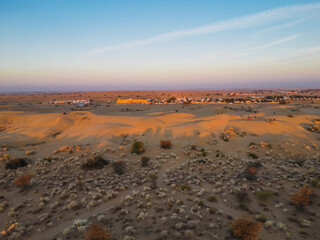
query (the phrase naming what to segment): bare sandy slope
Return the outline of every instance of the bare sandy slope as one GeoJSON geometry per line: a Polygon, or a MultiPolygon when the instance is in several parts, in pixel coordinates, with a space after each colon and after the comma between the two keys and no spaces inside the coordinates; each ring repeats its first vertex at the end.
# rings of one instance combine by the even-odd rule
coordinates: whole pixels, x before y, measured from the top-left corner
{"type": "Polygon", "coordinates": [[[260,236],[262,240],[273,239],[300,239],[305,236],[309,239],[316,239],[320,233],[316,226],[320,224],[319,189],[313,188],[316,195],[311,206],[302,213],[289,203],[290,194],[319,177],[319,146],[320,134],[308,131],[308,127],[314,125],[320,114],[319,104],[255,105],[155,105],[149,106],[121,105],[101,103],[97,106],[71,110],[72,106],[21,105],[13,104],[0,106],[0,143],[1,147],[0,186],[1,193],[0,230],[5,229],[12,223],[17,222],[25,228],[5,237],[9,239],[82,239],[83,229],[72,226],[75,219],[82,219],[102,225],[109,230],[115,239],[235,239],[229,231],[232,220],[238,216],[247,216],[258,221],[262,214],[271,222],[271,226],[265,223],[260,236]],[[125,175],[115,175],[110,164],[101,170],[89,171],[81,169],[81,164],[98,154],[112,161],[123,160],[126,165],[125,175]],[[129,153],[134,140],[142,141],[146,147],[143,155],[151,158],[149,166],[143,169],[140,165],[141,156],[129,153]],[[30,172],[34,175],[29,191],[22,192],[12,183],[17,177],[30,172]],[[4,165],[8,157],[27,157],[29,166],[13,170],[5,170],[4,165]],[[258,161],[263,165],[259,169],[258,178],[253,181],[244,179],[243,174],[249,163],[258,161]],[[254,194],[262,189],[273,192],[273,198],[268,202],[259,202],[254,194]],[[249,209],[239,208],[238,192],[246,191],[250,199],[249,209]],[[170,140],[173,147],[169,150],[160,149],[159,140],[170,140]],[[150,172],[157,175],[157,190],[148,188],[152,182],[149,177],[150,172]],[[68,145],[73,150],[54,154],[54,150],[68,145]],[[193,190],[185,192],[181,190],[181,185],[188,185],[193,190]],[[207,199],[214,194],[219,201],[213,203],[207,199]],[[256,153],[258,159],[248,158],[248,152],[256,153]],[[76,202],[77,207],[68,207],[71,202],[76,202]],[[255,148],[249,148],[249,143],[255,143],[255,148]],[[26,156],[27,151],[31,151],[35,154],[26,156]],[[304,220],[311,226],[302,226],[304,220]],[[300,166],[300,159],[306,162],[300,166]],[[76,150],[76,145],[80,145],[80,150],[76,150]],[[50,156],[50,161],[43,159],[50,156]]]}
{"type": "MultiPolygon", "coordinates": [[[[131,109],[144,111],[128,112],[115,112],[125,107],[113,105],[111,111],[102,107],[89,111],[69,111],[63,107],[59,107],[59,113],[40,113],[25,111],[0,111],[0,124],[7,129],[0,134],[0,141],[6,145],[15,146],[45,142],[58,142],[62,144],[91,142],[97,144],[103,140],[111,143],[113,139],[126,134],[141,136],[143,140],[157,145],[159,140],[165,138],[183,141],[195,137],[201,141],[208,141],[212,135],[219,136],[226,127],[238,128],[249,136],[253,134],[258,138],[267,137],[269,141],[273,138],[280,140],[299,141],[311,145],[317,142],[316,136],[306,130],[306,126],[312,124],[312,120],[320,117],[313,108],[306,108],[295,114],[293,118],[287,116],[293,113],[290,106],[277,106],[268,105],[260,108],[258,113],[239,112],[230,110],[228,105],[224,106],[205,106],[197,105],[193,107],[183,108],[179,105],[165,106],[128,106],[131,109]],[[256,116],[256,119],[249,121],[248,116],[256,116]],[[268,119],[277,119],[271,123],[268,123],[268,119]],[[61,114],[66,111],[66,115],[61,114]]],[[[248,138],[242,138],[239,144],[244,140],[247,144],[248,138]]],[[[34,106],[35,111],[38,106],[34,106]]]]}

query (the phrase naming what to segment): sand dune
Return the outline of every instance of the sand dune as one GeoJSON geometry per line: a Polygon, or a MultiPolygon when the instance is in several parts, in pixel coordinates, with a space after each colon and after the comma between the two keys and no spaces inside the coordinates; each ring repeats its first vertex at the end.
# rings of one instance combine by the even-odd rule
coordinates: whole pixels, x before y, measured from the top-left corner
{"type": "MultiPolygon", "coordinates": [[[[28,144],[51,141],[84,141],[87,139],[97,142],[103,139],[111,140],[112,138],[127,134],[132,135],[141,135],[145,133],[152,134],[157,140],[167,133],[173,140],[182,137],[198,135],[202,138],[212,135],[220,135],[226,127],[233,127],[245,132],[249,135],[254,134],[258,136],[269,135],[274,135],[281,138],[287,138],[289,139],[298,138],[306,143],[312,144],[316,139],[306,130],[304,126],[311,123],[311,120],[317,118],[317,115],[297,115],[293,118],[281,115],[275,115],[269,116],[264,113],[255,114],[256,119],[250,121],[246,118],[251,114],[240,115],[230,114],[218,114],[212,113],[211,116],[204,116],[188,113],[163,113],[159,112],[144,114],[127,114],[126,116],[98,115],[91,112],[70,112],[65,115],[58,113],[50,113],[30,114],[26,112],[5,111],[0,113],[0,125],[7,125],[6,130],[0,134],[0,140],[4,143],[9,145],[20,146],[28,144]],[[269,118],[277,120],[271,123],[267,123],[269,118]]],[[[284,107],[279,106],[280,110],[284,107]]]]}

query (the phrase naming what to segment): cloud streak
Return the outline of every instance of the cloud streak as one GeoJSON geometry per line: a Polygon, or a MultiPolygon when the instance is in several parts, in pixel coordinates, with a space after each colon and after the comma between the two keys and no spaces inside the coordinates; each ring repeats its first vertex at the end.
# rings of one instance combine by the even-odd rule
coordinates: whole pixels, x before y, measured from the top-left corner
{"type": "Polygon", "coordinates": [[[299,37],[302,34],[296,34],[294,35],[289,36],[285,38],[284,38],[271,42],[258,46],[251,48],[251,50],[258,50],[263,49],[277,45],[287,42],[291,41],[299,37]]]}
{"type": "Polygon", "coordinates": [[[297,5],[277,8],[261,12],[224,21],[218,22],[208,25],[184,30],[174,31],[165,33],[152,37],[136,41],[120,44],[114,45],[93,49],[85,53],[82,57],[97,55],[119,50],[135,48],[150,45],[156,43],[175,40],[188,37],[201,35],[218,32],[250,28],[274,22],[281,20],[286,19],[305,16],[308,11],[318,11],[320,8],[320,3],[313,4],[297,5]]]}
{"type": "MultiPolygon", "coordinates": [[[[227,57],[227,59],[234,59],[239,58],[250,55],[255,52],[261,50],[278,45],[291,41],[292,41],[301,36],[303,34],[297,34],[293,35],[283,38],[270,42],[260,45],[250,48],[239,53],[231,56],[227,57]]],[[[221,56],[220,57],[221,59],[221,56]]]]}
{"type": "Polygon", "coordinates": [[[264,34],[268,32],[275,31],[287,28],[289,28],[295,25],[308,19],[310,17],[307,17],[303,18],[296,20],[283,24],[275,26],[261,30],[253,34],[256,35],[264,33],[262,34],[264,34]]]}

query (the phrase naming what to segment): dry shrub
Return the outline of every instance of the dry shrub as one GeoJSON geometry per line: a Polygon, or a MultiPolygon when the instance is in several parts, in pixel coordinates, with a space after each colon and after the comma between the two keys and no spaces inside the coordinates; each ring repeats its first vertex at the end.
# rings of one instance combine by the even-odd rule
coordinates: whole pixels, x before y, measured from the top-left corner
{"type": "Polygon", "coordinates": [[[249,173],[253,175],[257,174],[258,170],[256,167],[249,167],[248,170],[249,173]]]}
{"type": "Polygon", "coordinates": [[[141,167],[147,167],[150,160],[150,157],[144,156],[141,158],[141,167]]]}
{"type": "Polygon", "coordinates": [[[72,148],[71,146],[65,146],[63,147],[58,148],[60,149],[54,150],[54,152],[52,153],[57,154],[63,152],[68,152],[73,149],[72,148]]]}
{"type": "Polygon", "coordinates": [[[115,173],[119,175],[120,175],[124,174],[125,168],[125,162],[121,160],[117,161],[116,161],[112,163],[112,167],[113,167],[115,173]]]}
{"type": "Polygon", "coordinates": [[[166,141],[161,140],[160,143],[160,147],[163,149],[170,149],[172,145],[171,141],[169,140],[164,140],[166,141]]]}
{"type": "Polygon", "coordinates": [[[149,186],[153,189],[157,189],[158,187],[157,182],[158,176],[153,172],[152,171],[149,175],[149,177],[151,181],[151,186],[149,186]]]}
{"type": "Polygon", "coordinates": [[[249,167],[245,170],[244,175],[244,177],[248,180],[250,181],[258,179],[257,178],[258,168],[254,167],[249,167]]]}
{"type": "Polygon", "coordinates": [[[238,217],[232,222],[231,227],[232,230],[234,235],[239,238],[243,240],[255,240],[259,239],[259,233],[262,227],[262,224],[253,220],[246,218],[242,217],[238,217]]]}
{"type": "Polygon", "coordinates": [[[14,170],[21,167],[27,166],[27,159],[25,158],[14,158],[16,159],[12,159],[8,161],[5,165],[5,169],[12,169],[14,170]]]}
{"type": "Polygon", "coordinates": [[[308,127],[307,130],[312,132],[319,133],[320,133],[320,125],[319,124],[315,124],[315,125],[308,127]]]}
{"type": "Polygon", "coordinates": [[[236,193],[236,197],[238,198],[239,202],[239,208],[243,209],[241,210],[249,211],[250,207],[250,203],[251,201],[247,192],[243,191],[241,192],[236,193]]]}
{"type": "Polygon", "coordinates": [[[110,162],[107,160],[106,160],[100,156],[96,156],[96,157],[93,158],[95,159],[88,159],[87,162],[83,163],[82,165],[82,169],[88,170],[101,169],[110,162]]]}
{"type": "Polygon", "coordinates": [[[26,174],[24,175],[23,175],[16,179],[13,183],[18,186],[20,186],[26,188],[27,186],[30,182],[33,175],[31,174],[26,174]]]}
{"type": "Polygon", "coordinates": [[[313,192],[311,188],[306,185],[302,187],[301,187],[298,192],[294,193],[290,198],[292,203],[296,206],[301,209],[305,206],[308,206],[310,201],[310,196],[312,193],[313,192]]]}
{"type": "Polygon", "coordinates": [[[243,175],[247,180],[252,181],[257,179],[257,176],[259,168],[263,166],[262,165],[260,162],[256,161],[257,162],[252,162],[248,163],[248,165],[243,174],[243,175]]]}
{"type": "Polygon", "coordinates": [[[109,240],[111,239],[111,235],[109,233],[108,234],[104,228],[98,225],[90,225],[88,229],[85,234],[85,240],[109,240]]]}

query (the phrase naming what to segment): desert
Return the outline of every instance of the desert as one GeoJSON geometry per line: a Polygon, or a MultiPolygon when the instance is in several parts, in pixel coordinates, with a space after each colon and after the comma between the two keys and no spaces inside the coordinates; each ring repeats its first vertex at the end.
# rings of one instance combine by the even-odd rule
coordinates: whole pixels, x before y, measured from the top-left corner
{"type": "MultiPolygon", "coordinates": [[[[116,104],[119,93],[106,93],[112,100],[94,100],[91,105],[78,107],[68,104],[46,104],[38,99],[57,98],[49,94],[35,95],[26,94],[1,96],[0,127],[1,154],[0,169],[1,206],[0,215],[1,239],[82,239],[90,230],[99,232],[99,226],[114,239],[238,239],[232,229],[244,227],[240,224],[247,220],[251,237],[257,234],[262,239],[318,239],[320,215],[319,194],[320,179],[319,124],[319,101],[311,100],[288,101],[284,104],[275,103],[211,104],[186,104],[180,103],[158,104],[116,104]]],[[[72,99],[67,93],[62,93],[60,99],[72,99]]],[[[91,98],[96,98],[102,93],[91,93],[91,98]]],[[[198,95],[215,94],[198,91],[198,95]]],[[[162,93],[149,93],[160,98],[162,93]]],[[[129,98],[137,93],[127,92],[129,98]]]]}
{"type": "Polygon", "coordinates": [[[240,0],[163,0],[159,1],[137,0],[67,0],[42,1],[0,0],[0,240],[302,240],[320,240],[320,0],[262,0],[258,1],[240,0]]]}

